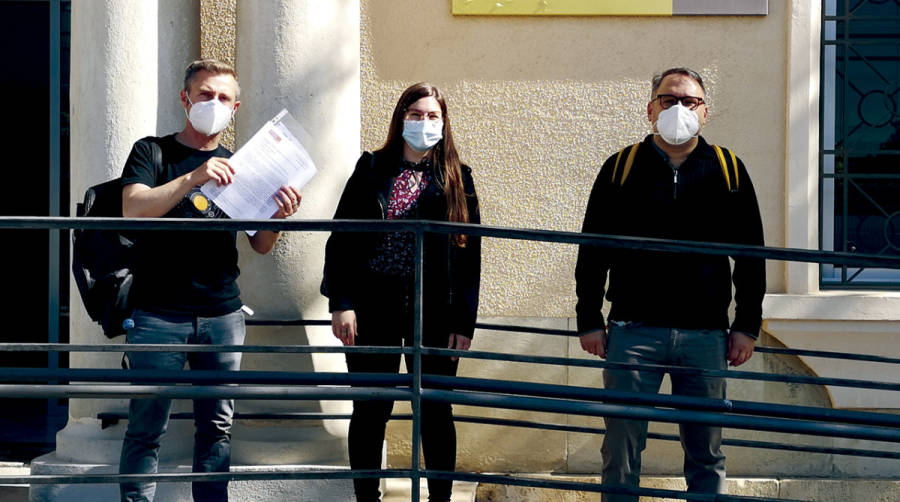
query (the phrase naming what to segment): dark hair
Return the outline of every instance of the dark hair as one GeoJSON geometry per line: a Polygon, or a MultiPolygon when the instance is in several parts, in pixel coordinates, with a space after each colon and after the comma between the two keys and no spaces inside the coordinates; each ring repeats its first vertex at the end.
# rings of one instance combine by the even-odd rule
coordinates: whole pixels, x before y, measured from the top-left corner
{"type": "Polygon", "coordinates": [[[676,74],[685,76],[694,80],[702,89],[704,94],[703,98],[706,99],[706,90],[701,77],[697,72],[685,67],[678,67],[674,68],[671,68],[653,77],[651,81],[652,86],[651,89],[651,97],[655,95],[659,88],[663,79],[670,75],[676,74]]]}
{"type": "MultiPolygon", "coordinates": [[[[197,73],[201,71],[207,71],[215,75],[222,74],[230,74],[234,79],[237,84],[237,77],[236,72],[233,66],[227,63],[213,59],[201,59],[194,61],[188,65],[185,71],[185,75],[183,85],[184,92],[189,92],[191,84],[197,73]]],[[[237,85],[237,98],[240,93],[240,86],[237,85]]]]}
{"type": "MultiPolygon", "coordinates": [[[[442,139],[428,153],[437,174],[438,183],[443,183],[443,189],[447,203],[447,221],[454,222],[469,223],[469,216],[462,176],[461,162],[455,146],[445,99],[439,90],[431,84],[421,82],[412,85],[402,93],[394,109],[385,143],[377,152],[384,152],[392,158],[402,156],[404,140],[402,136],[406,111],[413,103],[425,97],[434,97],[441,109],[443,124],[442,139]]],[[[465,235],[456,234],[452,236],[452,242],[459,247],[464,247],[467,240],[465,235]]]]}

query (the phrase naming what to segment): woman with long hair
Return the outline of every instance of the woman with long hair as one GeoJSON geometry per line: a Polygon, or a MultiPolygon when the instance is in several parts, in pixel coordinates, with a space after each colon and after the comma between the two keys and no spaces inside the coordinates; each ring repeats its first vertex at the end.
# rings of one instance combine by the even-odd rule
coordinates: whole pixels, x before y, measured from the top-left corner
{"type": "MultiPolygon", "coordinates": [[[[416,219],[480,224],[479,208],[470,168],[461,163],[453,139],[446,102],[440,91],[432,85],[418,82],[404,91],[396,104],[384,146],[372,153],[363,153],[345,187],[335,214],[334,219],[416,219]]],[[[333,333],[346,346],[412,346],[413,329],[415,235],[407,232],[334,232],[326,244],[323,291],[329,298],[333,333]]],[[[425,234],[423,269],[423,346],[467,350],[471,343],[477,311],[480,279],[480,237],[471,235],[425,234]]],[[[386,424],[393,408],[393,401],[354,400],[348,442],[351,469],[380,469],[386,424]]],[[[448,471],[455,470],[456,436],[450,404],[423,401],[421,432],[426,469],[448,471]]],[[[398,373],[400,365],[400,354],[356,354],[346,354],[350,373],[398,373]]],[[[455,376],[458,364],[455,357],[423,355],[422,373],[455,376]]],[[[353,479],[358,502],[379,501],[378,479],[353,479]]],[[[428,479],[429,502],[450,501],[452,481],[428,479]]],[[[412,373],[413,359],[407,355],[406,366],[412,373]]]]}

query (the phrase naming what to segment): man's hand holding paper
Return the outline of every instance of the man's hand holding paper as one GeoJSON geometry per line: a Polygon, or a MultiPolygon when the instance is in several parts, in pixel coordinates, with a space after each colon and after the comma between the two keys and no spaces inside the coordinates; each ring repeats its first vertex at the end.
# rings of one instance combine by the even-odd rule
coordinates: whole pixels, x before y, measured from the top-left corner
{"type": "Polygon", "coordinates": [[[202,185],[211,181],[215,182],[219,187],[231,183],[234,178],[234,169],[227,159],[219,157],[212,157],[190,173],[191,181],[196,185],[202,185]]]}
{"type": "MultiPolygon", "coordinates": [[[[234,175],[230,183],[220,184],[213,177],[200,188],[216,205],[232,218],[243,219],[285,218],[295,213],[300,201],[300,190],[316,173],[316,168],[308,152],[298,140],[298,136],[303,136],[302,129],[285,109],[267,123],[229,159],[229,167],[233,169],[234,175]]],[[[247,231],[251,236],[255,232],[247,231]]]]}
{"type": "Polygon", "coordinates": [[[278,211],[271,217],[274,219],[281,219],[286,218],[294,214],[297,210],[301,201],[302,196],[297,188],[291,186],[283,185],[273,197],[278,207],[278,211]]]}

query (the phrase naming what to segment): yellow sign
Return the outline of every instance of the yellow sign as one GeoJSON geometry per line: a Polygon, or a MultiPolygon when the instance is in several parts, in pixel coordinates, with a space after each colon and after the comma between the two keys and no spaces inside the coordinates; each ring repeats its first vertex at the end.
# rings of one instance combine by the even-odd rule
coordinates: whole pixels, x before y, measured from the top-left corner
{"type": "Polygon", "coordinates": [[[654,16],[673,16],[673,0],[452,0],[452,14],[457,15],[567,15],[584,16],[591,15],[654,16]]]}
{"type": "Polygon", "coordinates": [[[713,16],[719,15],[734,16],[764,16],[768,14],[768,0],[451,0],[453,15],[477,15],[578,16],[713,16]]]}

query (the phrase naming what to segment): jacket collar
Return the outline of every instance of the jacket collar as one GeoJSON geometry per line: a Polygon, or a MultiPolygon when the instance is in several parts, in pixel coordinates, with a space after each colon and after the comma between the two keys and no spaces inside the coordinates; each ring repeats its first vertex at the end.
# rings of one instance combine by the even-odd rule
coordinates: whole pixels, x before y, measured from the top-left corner
{"type": "Polygon", "coordinates": [[[411,168],[419,170],[429,170],[433,179],[443,184],[443,176],[434,166],[433,161],[429,160],[414,164],[405,160],[400,152],[395,153],[391,152],[380,152],[375,154],[375,168],[379,177],[385,177],[390,179],[392,184],[394,178],[405,168],[411,168]]]}
{"type": "MultiPolygon", "coordinates": [[[[695,158],[715,158],[716,154],[712,147],[701,134],[698,138],[698,143],[692,152],[688,155],[688,159],[695,158]]],[[[643,142],[646,146],[646,148],[658,153],[664,160],[668,161],[666,154],[662,151],[656,145],[653,140],[654,136],[653,134],[648,134],[645,138],[643,142]]]]}
{"type": "MultiPolygon", "coordinates": [[[[381,152],[372,154],[375,156],[374,166],[376,179],[378,180],[377,187],[378,196],[383,199],[383,202],[388,200],[390,196],[394,181],[404,167],[404,162],[411,164],[405,161],[400,153],[396,154],[381,152]]],[[[441,194],[443,185],[443,177],[437,169],[434,169],[433,164],[429,163],[432,180],[427,186],[423,195],[428,195],[429,197],[435,193],[441,194]]]]}
{"type": "Polygon", "coordinates": [[[414,171],[423,172],[432,168],[433,163],[430,157],[426,157],[419,162],[415,163],[405,159],[401,156],[399,167],[401,171],[408,169],[414,171]]]}

